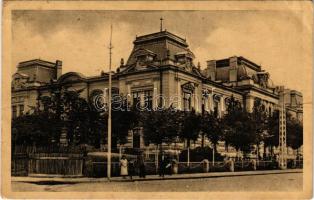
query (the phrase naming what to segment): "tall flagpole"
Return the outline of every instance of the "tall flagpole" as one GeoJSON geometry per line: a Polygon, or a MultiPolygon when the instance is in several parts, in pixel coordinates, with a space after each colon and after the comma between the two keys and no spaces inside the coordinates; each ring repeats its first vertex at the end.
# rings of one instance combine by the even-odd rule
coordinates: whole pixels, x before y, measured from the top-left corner
{"type": "Polygon", "coordinates": [[[111,124],[111,91],[112,85],[111,68],[112,50],[112,26],[111,24],[110,31],[110,36],[109,53],[109,87],[108,104],[108,133],[107,142],[108,142],[107,146],[108,150],[107,157],[107,176],[110,181],[111,173],[111,124]]]}

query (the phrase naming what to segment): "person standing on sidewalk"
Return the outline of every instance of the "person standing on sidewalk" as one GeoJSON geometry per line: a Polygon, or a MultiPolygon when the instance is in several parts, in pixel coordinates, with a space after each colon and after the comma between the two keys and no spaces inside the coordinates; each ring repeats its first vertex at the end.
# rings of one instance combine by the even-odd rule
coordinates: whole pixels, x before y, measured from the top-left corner
{"type": "Polygon", "coordinates": [[[164,152],[162,152],[161,159],[160,158],[159,172],[159,176],[164,177],[165,173],[166,162],[164,152]]]}
{"type": "Polygon", "coordinates": [[[124,180],[128,174],[128,162],[125,156],[123,155],[120,161],[120,174],[123,178],[124,180]]]}
{"type": "Polygon", "coordinates": [[[140,154],[138,157],[139,174],[140,179],[141,178],[145,178],[146,174],[146,170],[145,165],[144,158],[143,154],[140,154]]]}
{"type": "Polygon", "coordinates": [[[135,162],[136,161],[132,160],[129,162],[128,169],[128,173],[130,177],[131,181],[132,180],[132,176],[136,175],[135,174],[135,162]]]}

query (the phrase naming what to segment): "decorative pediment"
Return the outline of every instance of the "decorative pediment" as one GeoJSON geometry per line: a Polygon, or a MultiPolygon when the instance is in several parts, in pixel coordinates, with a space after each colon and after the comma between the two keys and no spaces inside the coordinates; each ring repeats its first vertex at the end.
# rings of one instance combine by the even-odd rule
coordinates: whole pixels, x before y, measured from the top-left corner
{"type": "Polygon", "coordinates": [[[19,73],[15,73],[12,77],[12,85],[11,85],[13,89],[18,89],[25,88],[28,80],[29,80],[29,76],[27,74],[19,73]]]}
{"type": "Polygon", "coordinates": [[[12,79],[17,79],[18,78],[23,79],[27,79],[30,77],[28,75],[23,73],[18,72],[14,74],[13,73],[12,79]]]}
{"type": "Polygon", "coordinates": [[[182,85],[181,86],[183,91],[189,93],[193,93],[195,89],[195,84],[191,83],[192,82],[188,82],[182,85]]]}
{"type": "Polygon", "coordinates": [[[58,79],[58,83],[67,83],[79,81],[83,81],[85,80],[85,76],[79,73],[75,72],[71,72],[67,73],[63,75],[58,79]]]}
{"type": "Polygon", "coordinates": [[[139,49],[134,50],[132,54],[132,56],[136,56],[134,57],[145,55],[149,55],[153,56],[157,55],[153,52],[147,49],[143,48],[139,48],[139,49]]]}
{"type": "Polygon", "coordinates": [[[213,96],[213,100],[217,102],[221,102],[220,101],[222,97],[222,95],[220,94],[214,94],[213,96]]]}
{"type": "Polygon", "coordinates": [[[231,101],[231,97],[226,97],[225,100],[225,105],[228,107],[231,101]]]}
{"type": "Polygon", "coordinates": [[[123,74],[128,73],[138,71],[149,69],[156,69],[157,67],[151,64],[144,65],[140,65],[136,63],[132,65],[127,67],[126,69],[121,72],[121,73],[125,73],[123,74]]]}
{"type": "Polygon", "coordinates": [[[211,90],[206,89],[202,89],[202,95],[204,98],[208,98],[211,93],[212,93],[211,90]]]}

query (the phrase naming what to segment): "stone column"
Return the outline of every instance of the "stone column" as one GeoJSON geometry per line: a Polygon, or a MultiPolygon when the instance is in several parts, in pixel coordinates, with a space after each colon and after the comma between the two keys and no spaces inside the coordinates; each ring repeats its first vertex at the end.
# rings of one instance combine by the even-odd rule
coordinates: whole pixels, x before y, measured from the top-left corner
{"type": "Polygon", "coordinates": [[[153,86],[154,84],[153,93],[153,109],[155,109],[158,105],[158,97],[157,99],[158,91],[158,81],[154,81],[153,86]]]}
{"type": "Polygon", "coordinates": [[[179,78],[177,80],[177,99],[178,97],[177,102],[177,109],[181,110],[182,109],[181,102],[182,101],[181,82],[179,78]]]}
{"type": "Polygon", "coordinates": [[[140,94],[140,104],[142,108],[145,104],[145,100],[144,97],[145,99],[144,94],[142,91],[140,94]]]}
{"type": "Polygon", "coordinates": [[[225,99],[222,95],[220,98],[220,115],[219,113],[220,117],[224,117],[223,116],[225,110],[225,106],[224,103],[225,105],[224,99],[225,99]]]}
{"type": "Polygon", "coordinates": [[[214,111],[214,102],[212,101],[214,101],[213,97],[213,93],[212,92],[209,96],[208,100],[209,102],[209,111],[212,112],[214,111]]]}
{"type": "Polygon", "coordinates": [[[131,92],[131,87],[129,83],[126,84],[127,88],[127,95],[126,93],[127,97],[127,101],[131,103],[132,105],[133,103],[133,98],[131,92]]]}
{"type": "Polygon", "coordinates": [[[199,88],[197,87],[195,87],[194,94],[194,107],[196,112],[199,112],[200,110],[200,104],[201,106],[200,100],[201,102],[199,88]]]}
{"type": "Polygon", "coordinates": [[[201,98],[204,98],[204,101],[202,99],[202,102],[204,102],[204,108],[205,111],[208,111],[209,109],[209,96],[205,97],[205,96],[201,98]]]}
{"type": "Polygon", "coordinates": [[[246,98],[246,109],[248,112],[252,112],[254,103],[254,97],[250,95],[249,94],[246,98]]]}

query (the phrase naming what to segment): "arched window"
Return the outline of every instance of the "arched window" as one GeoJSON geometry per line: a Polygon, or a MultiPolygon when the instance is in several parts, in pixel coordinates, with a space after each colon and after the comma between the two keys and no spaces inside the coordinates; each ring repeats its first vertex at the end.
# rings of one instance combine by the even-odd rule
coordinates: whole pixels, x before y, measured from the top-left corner
{"type": "Polygon", "coordinates": [[[99,89],[96,89],[92,91],[89,97],[89,100],[92,105],[97,109],[104,109],[105,107],[106,102],[105,95],[103,95],[103,91],[99,89]]]}
{"type": "Polygon", "coordinates": [[[192,83],[188,82],[189,83],[186,83],[181,86],[182,88],[183,105],[183,110],[188,111],[189,111],[193,108],[191,106],[192,100],[192,96],[194,92],[195,87],[192,83]]]}

